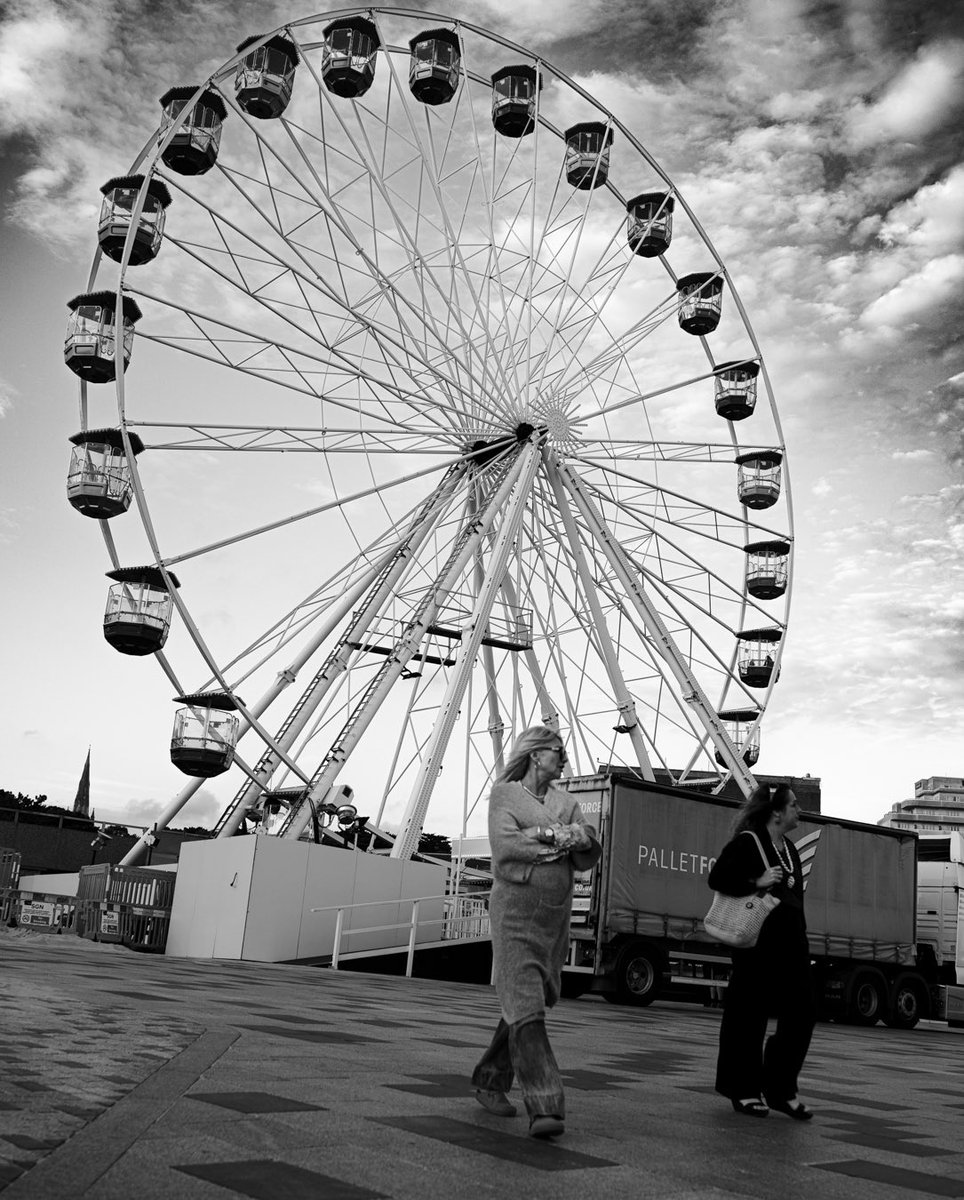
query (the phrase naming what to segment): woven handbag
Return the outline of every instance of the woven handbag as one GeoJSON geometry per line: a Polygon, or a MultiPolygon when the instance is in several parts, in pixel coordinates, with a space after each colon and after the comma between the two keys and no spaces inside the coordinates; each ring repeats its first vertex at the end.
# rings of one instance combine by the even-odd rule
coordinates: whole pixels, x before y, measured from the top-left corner
{"type": "MultiPolygon", "coordinates": [[[[715,892],[712,904],[703,922],[706,932],[718,942],[738,948],[749,948],[755,945],[764,922],[770,912],[779,905],[780,901],[768,892],[755,892],[742,897],[735,897],[715,892]]],[[[770,866],[757,835],[751,831],[746,831],[751,833],[766,867],[770,866]]]]}

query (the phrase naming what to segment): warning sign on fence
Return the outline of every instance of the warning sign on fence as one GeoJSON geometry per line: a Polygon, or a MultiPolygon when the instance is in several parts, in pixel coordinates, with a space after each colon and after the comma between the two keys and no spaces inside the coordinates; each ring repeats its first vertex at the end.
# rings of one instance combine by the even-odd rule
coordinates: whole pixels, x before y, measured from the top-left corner
{"type": "Polygon", "coordinates": [[[52,902],[30,901],[21,902],[19,921],[21,925],[26,926],[49,928],[53,927],[57,921],[56,905],[52,902]]]}

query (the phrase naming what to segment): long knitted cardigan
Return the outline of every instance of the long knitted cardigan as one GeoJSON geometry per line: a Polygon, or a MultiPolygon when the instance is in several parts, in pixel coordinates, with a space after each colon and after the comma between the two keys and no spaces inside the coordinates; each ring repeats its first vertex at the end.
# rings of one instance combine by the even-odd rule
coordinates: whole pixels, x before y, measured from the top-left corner
{"type": "Polygon", "coordinates": [[[542,803],[518,783],[505,783],[494,786],[490,799],[489,830],[494,881],[490,905],[494,979],[504,1019],[510,1024],[538,1018],[560,998],[561,971],[568,947],[574,869],[587,870],[601,855],[594,828],[586,822],[578,804],[568,793],[550,786],[542,803]],[[539,841],[528,829],[557,825],[581,824],[592,840],[591,851],[565,852],[539,841]]]}

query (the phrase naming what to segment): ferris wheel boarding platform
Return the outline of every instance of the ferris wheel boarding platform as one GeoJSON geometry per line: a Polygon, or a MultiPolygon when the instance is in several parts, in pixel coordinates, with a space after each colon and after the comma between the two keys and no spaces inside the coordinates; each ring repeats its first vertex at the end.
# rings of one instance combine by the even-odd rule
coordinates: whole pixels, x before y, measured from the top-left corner
{"type": "Polygon", "coordinates": [[[401,860],[287,839],[251,836],[202,842],[184,848],[179,864],[166,949],[168,956],[317,964],[337,966],[362,959],[405,954],[409,973],[415,953],[488,941],[488,911],[481,893],[459,896],[447,894],[448,865],[401,860]]]}

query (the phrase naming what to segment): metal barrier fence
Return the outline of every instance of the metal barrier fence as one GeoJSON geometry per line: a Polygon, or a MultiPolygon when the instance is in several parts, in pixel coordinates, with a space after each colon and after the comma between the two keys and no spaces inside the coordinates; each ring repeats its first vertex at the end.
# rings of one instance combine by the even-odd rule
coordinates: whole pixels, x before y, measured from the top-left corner
{"type": "Polygon", "coordinates": [[[0,889],[15,888],[19,880],[21,859],[21,853],[17,850],[6,848],[0,848],[0,889]]]}
{"type": "Polygon", "coordinates": [[[15,923],[21,927],[37,929],[60,933],[73,931],[76,906],[75,897],[52,893],[24,891],[12,888],[3,891],[0,903],[0,918],[6,923],[15,923]]]}
{"type": "Polygon", "coordinates": [[[79,874],[78,900],[104,901],[155,908],[171,908],[176,878],[176,873],[152,868],[124,866],[107,863],[102,863],[81,867],[79,874]]]}
{"type": "Polygon", "coordinates": [[[173,872],[103,863],[80,868],[76,930],[79,936],[100,942],[121,944],[133,949],[163,953],[168,935],[176,876],[173,872]]]}
{"type": "Polygon", "coordinates": [[[14,916],[16,909],[17,900],[19,899],[19,890],[15,888],[4,888],[0,890],[0,922],[4,925],[10,925],[14,923],[14,916]]]}
{"type": "Polygon", "coordinates": [[[131,949],[159,953],[164,951],[169,930],[171,908],[158,908],[106,901],[84,900],[78,902],[77,931],[80,936],[101,942],[121,944],[131,949]]]}

